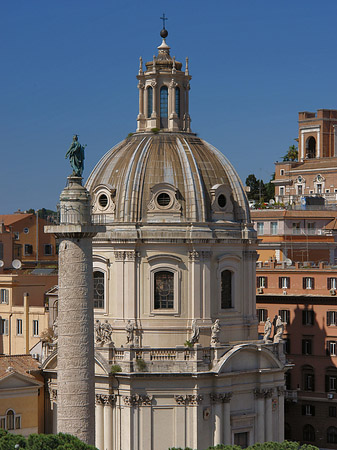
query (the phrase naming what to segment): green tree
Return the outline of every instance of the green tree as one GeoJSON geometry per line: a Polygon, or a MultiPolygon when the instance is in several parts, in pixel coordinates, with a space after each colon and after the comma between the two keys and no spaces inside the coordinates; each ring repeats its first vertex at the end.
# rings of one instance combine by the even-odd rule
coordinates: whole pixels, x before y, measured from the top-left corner
{"type": "Polygon", "coordinates": [[[287,152],[283,157],[283,161],[298,161],[298,150],[296,146],[294,145],[290,146],[287,152]]]}

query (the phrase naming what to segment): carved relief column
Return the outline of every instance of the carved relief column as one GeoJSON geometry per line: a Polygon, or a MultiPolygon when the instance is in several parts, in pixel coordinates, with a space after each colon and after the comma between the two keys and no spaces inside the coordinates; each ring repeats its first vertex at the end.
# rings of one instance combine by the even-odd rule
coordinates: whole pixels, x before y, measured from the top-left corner
{"type": "Polygon", "coordinates": [[[256,436],[256,441],[261,443],[265,442],[265,392],[262,390],[256,389],[255,392],[255,396],[257,400],[257,429],[255,434],[256,436]]]}
{"type": "Polygon", "coordinates": [[[191,311],[191,318],[201,318],[201,303],[202,281],[200,263],[200,253],[194,250],[189,252],[190,280],[189,281],[190,289],[191,311]]]}
{"type": "Polygon", "coordinates": [[[283,386],[281,386],[277,388],[278,394],[278,438],[279,442],[283,442],[284,438],[284,397],[285,391],[283,386]]]}
{"type": "Polygon", "coordinates": [[[113,395],[103,395],[104,401],[104,450],[113,450],[113,406],[115,402],[115,396],[113,395]]]}
{"type": "Polygon", "coordinates": [[[265,393],[265,403],[266,401],[265,410],[265,414],[266,418],[265,422],[265,431],[266,429],[265,437],[267,442],[272,441],[273,439],[273,434],[272,413],[272,401],[273,389],[267,389],[265,393]]]}
{"type": "Polygon", "coordinates": [[[96,427],[95,446],[100,450],[104,450],[104,402],[103,395],[99,394],[96,394],[95,402],[96,404],[96,427]]]}

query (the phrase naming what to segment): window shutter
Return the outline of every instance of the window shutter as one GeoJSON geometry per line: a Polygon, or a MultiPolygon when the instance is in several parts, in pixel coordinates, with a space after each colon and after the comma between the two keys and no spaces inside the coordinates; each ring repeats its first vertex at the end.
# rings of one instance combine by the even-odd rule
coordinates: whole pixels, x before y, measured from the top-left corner
{"type": "Polygon", "coordinates": [[[311,407],[311,415],[314,416],[315,416],[315,407],[313,404],[311,407]]]}
{"type": "Polygon", "coordinates": [[[327,375],[325,375],[325,391],[328,392],[329,392],[329,376],[327,375]]]}
{"type": "Polygon", "coordinates": [[[5,319],[4,322],[4,335],[8,335],[8,319],[5,319]]]}
{"type": "Polygon", "coordinates": [[[290,287],[290,277],[286,277],[287,288],[289,289],[290,287]]]}
{"type": "Polygon", "coordinates": [[[304,405],[302,405],[302,415],[306,415],[306,406],[304,405]]]}
{"type": "Polygon", "coordinates": [[[306,348],[305,341],[306,340],[302,340],[302,354],[305,354],[306,349],[305,346],[306,348]]]}
{"type": "Polygon", "coordinates": [[[327,278],[327,289],[330,290],[331,288],[331,278],[327,278]]]}
{"type": "Polygon", "coordinates": [[[304,276],[302,280],[303,285],[303,289],[306,289],[306,279],[304,276]]]}
{"type": "Polygon", "coordinates": [[[311,288],[314,289],[315,289],[315,279],[313,278],[311,278],[311,288]]]}
{"type": "Polygon", "coordinates": [[[331,316],[330,311],[327,311],[327,326],[330,326],[331,324],[331,316]]]}
{"type": "Polygon", "coordinates": [[[312,391],[315,391],[315,376],[313,373],[312,378],[312,391]]]}
{"type": "Polygon", "coordinates": [[[279,287],[281,290],[282,286],[282,277],[279,277],[279,287]]]}
{"type": "Polygon", "coordinates": [[[265,277],[265,288],[268,288],[268,277],[265,277]]]}

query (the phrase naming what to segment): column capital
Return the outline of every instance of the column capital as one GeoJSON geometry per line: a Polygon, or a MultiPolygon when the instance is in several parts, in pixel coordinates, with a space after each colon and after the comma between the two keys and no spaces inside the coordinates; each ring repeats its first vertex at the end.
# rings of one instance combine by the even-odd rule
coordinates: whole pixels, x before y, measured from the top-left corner
{"type": "Polygon", "coordinates": [[[115,404],[116,400],[116,396],[114,395],[102,395],[104,405],[111,406],[113,406],[115,404]]]}
{"type": "Polygon", "coordinates": [[[211,393],[210,396],[211,400],[215,403],[222,402],[222,403],[226,403],[230,402],[231,399],[233,394],[231,393],[233,392],[227,392],[225,393],[211,393]]]}

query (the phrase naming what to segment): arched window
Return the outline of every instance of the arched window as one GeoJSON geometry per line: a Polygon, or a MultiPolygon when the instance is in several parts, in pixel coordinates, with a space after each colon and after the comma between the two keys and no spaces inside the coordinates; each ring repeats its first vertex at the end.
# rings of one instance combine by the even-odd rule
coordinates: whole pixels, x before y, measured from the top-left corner
{"type": "Polygon", "coordinates": [[[97,309],[103,309],[105,305],[104,306],[105,300],[105,286],[104,273],[99,271],[94,271],[93,277],[94,279],[94,308],[97,309]]]}
{"type": "Polygon", "coordinates": [[[167,128],[168,124],[168,90],[167,86],[162,86],[160,90],[160,113],[161,127],[166,128],[167,128]]]}
{"type": "Polygon", "coordinates": [[[229,270],[225,270],[221,272],[221,309],[225,309],[232,308],[232,272],[229,270]]]}
{"type": "Polygon", "coordinates": [[[312,425],[308,424],[305,424],[303,428],[303,440],[307,442],[314,442],[315,440],[315,431],[312,425]]]}
{"type": "Polygon", "coordinates": [[[174,273],[167,271],[159,271],[154,274],[154,309],[173,309],[174,305],[174,273]]]}
{"type": "Polygon", "coordinates": [[[314,137],[311,136],[307,139],[306,144],[306,157],[310,159],[316,157],[316,141],[314,137]]]}
{"type": "Polygon", "coordinates": [[[14,412],[13,410],[9,410],[6,415],[7,423],[7,430],[14,430],[14,412]]]}
{"type": "Polygon", "coordinates": [[[147,90],[147,118],[150,118],[152,114],[153,108],[153,89],[152,87],[148,87],[147,90]]]}
{"type": "Polygon", "coordinates": [[[291,440],[291,428],[289,424],[287,423],[285,423],[284,426],[284,436],[285,440],[291,440]]]}
{"type": "Polygon", "coordinates": [[[332,426],[327,429],[327,442],[330,443],[337,444],[337,428],[333,426],[332,426]]]}
{"type": "Polygon", "coordinates": [[[178,117],[180,118],[180,89],[181,88],[177,87],[175,89],[175,111],[178,117]]]}

